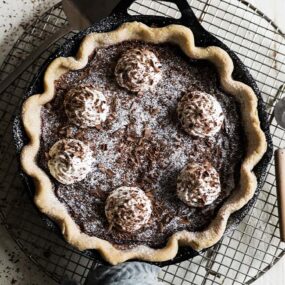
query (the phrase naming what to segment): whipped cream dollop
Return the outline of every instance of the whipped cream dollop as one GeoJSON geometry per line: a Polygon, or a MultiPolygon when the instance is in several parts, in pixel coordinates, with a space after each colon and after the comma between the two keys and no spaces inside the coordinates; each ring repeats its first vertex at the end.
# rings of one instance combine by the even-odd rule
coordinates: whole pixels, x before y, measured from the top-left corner
{"type": "Polygon", "coordinates": [[[116,66],[115,71],[115,76],[118,84],[122,87],[132,92],[141,92],[146,91],[152,88],[160,81],[161,77],[161,66],[160,62],[155,54],[151,51],[145,48],[135,48],[125,52],[119,59],[116,66]]]}
{"type": "Polygon", "coordinates": [[[92,158],[92,153],[88,146],[79,140],[75,139],[63,139],[58,141],[53,145],[49,151],[49,156],[48,165],[51,175],[58,181],[63,184],[71,184],[83,180],[91,170],[92,158]]]}
{"type": "Polygon", "coordinates": [[[178,177],[177,182],[177,194],[180,200],[189,206],[194,207],[203,207],[208,205],[214,202],[218,197],[221,191],[221,188],[219,175],[215,168],[207,161],[203,163],[188,163],[181,172],[178,177]]]}
{"type": "Polygon", "coordinates": [[[105,212],[107,219],[111,226],[115,226],[117,229],[127,232],[134,232],[138,230],[144,226],[149,220],[151,216],[152,212],[152,205],[150,199],[146,195],[140,188],[134,187],[120,187],[116,189],[108,196],[105,207],[105,212]]]}
{"type": "Polygon", "coordinates": [[[224,114],[221,106],[217,99],[211,95],[204,92],[198,91],[195,91],[184,94],[179,103],[177,108],[178,116],[184,130],[190,135],[201,137],[209,137],[214,135],[219,132],[222,126],[224,119],[224,114]]]}
{"type": "Polygon", "coordinates": [[[68,91],[64,99],[65,112],[68,117],[69,121],[78,126],[83,128],[90,127],[94,127],[101,124],[107,119],[109,111],[109,107],[107,103],[106,99],[104,95],[101,91],[97,90],[91,85],[82,85],[84,86],[79,86],[68,91]]]}

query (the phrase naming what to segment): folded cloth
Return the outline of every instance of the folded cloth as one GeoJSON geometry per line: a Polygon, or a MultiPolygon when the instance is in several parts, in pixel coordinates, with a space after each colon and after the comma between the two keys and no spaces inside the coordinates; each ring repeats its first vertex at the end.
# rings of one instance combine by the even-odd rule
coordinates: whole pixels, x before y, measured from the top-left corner
{"type": "Polygon", "coordinates": [[[160,268],[156,266],[145,263],[139,262],[129,262],[114,266],[98,266],[95,270],[90,272],[87,278],[85,285],[163,285],[163,283],[159,282],[157,278],[160,268]]]}

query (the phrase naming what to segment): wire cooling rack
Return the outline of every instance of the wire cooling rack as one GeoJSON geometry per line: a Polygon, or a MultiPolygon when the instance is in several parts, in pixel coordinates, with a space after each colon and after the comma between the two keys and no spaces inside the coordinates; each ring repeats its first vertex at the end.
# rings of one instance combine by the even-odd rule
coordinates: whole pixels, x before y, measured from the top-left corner
{"type": "MultiPolygon", "coordinates": [[[[18,176],[17,163],[11,132],[13,116],[17,112],[25,90],[38,69],[51,52],[55,50],[71,33],[48,49],[0,96],[0,216],[7,229],[20,248],[47,274],[59,283],[66,276],[76,280],[83,284],[90,269],[95,267],[96,263],[83,253],[76,250],[70,246],[55,234],[49,231],[28,197],[18,176]]],[[[174,265],[163,268],[160,278],[167,284],[197,284],[250,284],[275,264],[285,254],[285,244],[280,242],[279,237],[274,166],[271,161],[263,188],[255,205],[236,230],[207,252],[193,259],[174,265]]],[[[272,107],[276,98],[281,97],[284,91],[285,73],[285,37],[275,24],[260,11],[243,0],[193,0],[189,2],[204,27],[223,41],[233,50],[237,53],[250,70],[257,82],[268,108],[268,112],[272,115],[272,107]]],[[[38,46],[51,35],[67,24],[60,2],[30,25],[16,43],[5,60],[0,70],[0,80],[13,71],[21,61],[25,58],[38,46]]],[[[143,14],[169,16],[177,18],[181,16],[175,5],[160,1],[140,0],[132,5],[129,10],[129,14],[143,14]]],[[[271,120],[271,131],[275,147],[285,147],[285,131],[278,127],[274,119],[271,120]]]]}

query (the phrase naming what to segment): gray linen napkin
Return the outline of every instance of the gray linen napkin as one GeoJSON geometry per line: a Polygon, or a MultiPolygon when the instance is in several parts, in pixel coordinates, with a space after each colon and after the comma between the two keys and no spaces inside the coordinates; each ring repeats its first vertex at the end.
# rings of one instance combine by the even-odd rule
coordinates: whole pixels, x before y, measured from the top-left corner
{"type": "MultiPolygon", "coordinates": [[[[160,268],[156,266],[141,262],[128,262],[115,266],[99,266],[94,270],[90,272],[87,278],[85,285],[163,285],[163,283],[159,282],[157,278],[160,268]]],[[[76,282],[66,280],[61,285],[77,285],[76,282]]]]}

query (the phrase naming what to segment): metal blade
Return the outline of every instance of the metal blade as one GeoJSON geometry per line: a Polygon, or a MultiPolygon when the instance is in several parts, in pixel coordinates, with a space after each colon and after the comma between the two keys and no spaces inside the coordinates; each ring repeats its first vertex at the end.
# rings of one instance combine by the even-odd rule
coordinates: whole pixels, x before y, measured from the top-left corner
{"type": "Polygon", "coordinates": [[[95,22],[109,15],[116,6],[121,0],[63,0],[62,3],[64,11],[67,17],[69,23],[74,30],[80,30],[86,28],[95,22]]]}

